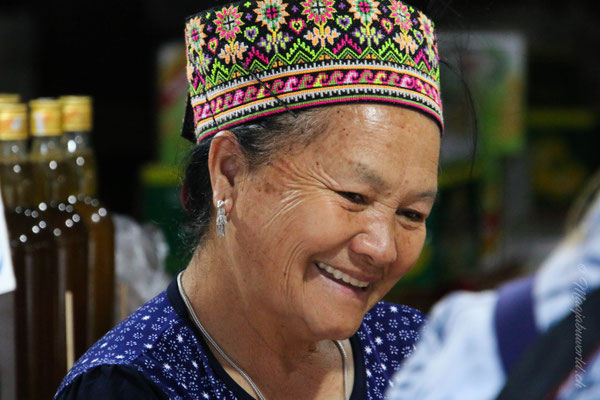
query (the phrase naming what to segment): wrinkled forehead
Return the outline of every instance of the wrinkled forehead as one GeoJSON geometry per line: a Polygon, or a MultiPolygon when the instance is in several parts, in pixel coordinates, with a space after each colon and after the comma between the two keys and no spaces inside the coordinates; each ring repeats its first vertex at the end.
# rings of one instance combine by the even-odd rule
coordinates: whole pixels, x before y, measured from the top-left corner
{"type": "Polygon", "coordinates": [[[422,175],[428,175],[428,179],[434,181],[432,185],[436,185],[441,140],[438,126],[431,118],[411,109],[400,109],[387,105],[366,105],[337,107],[319,117],[327,119],[324,131],[306,149],[307,165],[316,164],[341,166],[348,172],[382,191],[388,190],[397,185],[401,175],[406,173],[422,175]]]}

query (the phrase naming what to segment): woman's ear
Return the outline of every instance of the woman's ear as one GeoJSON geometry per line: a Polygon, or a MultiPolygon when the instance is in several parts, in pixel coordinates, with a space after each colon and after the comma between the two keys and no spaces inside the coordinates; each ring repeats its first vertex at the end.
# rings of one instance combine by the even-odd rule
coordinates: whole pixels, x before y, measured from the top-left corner
{"type": "Polygon", "coordinates": [[[228,214],[235,200],[240,181],[246,172],[247,164],[245,156],[235,135],[230,131],[220,131],[212,140],[209,152],[208,164],[213,194],[213,202],[216,208],[217,201],[221,200],[225,202],[225,209],[228,214]]]}

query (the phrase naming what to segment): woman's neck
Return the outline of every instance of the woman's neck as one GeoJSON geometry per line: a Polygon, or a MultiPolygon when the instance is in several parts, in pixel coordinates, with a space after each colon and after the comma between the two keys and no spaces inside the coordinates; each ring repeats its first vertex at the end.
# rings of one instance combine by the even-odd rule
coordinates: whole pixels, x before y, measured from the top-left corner
{"type": "MultiPolygon", "coordinates": [[[[330,340],[307,339],[295,334],[277,315],[271,315],[250,299],[242,282],[238,282],[233,268],[241,268],[232,264],[227,254],[215,248],[210,241],[201,250],[196,252],[182,278],[183,286],[196,315],[204,327],[225,353],[254,380],[261,390],[274,392],[268,388],[273,385],[280,389],[288,385],[292,390],[295,381],[299,385],[307,386],[307,382],[312,381],[311,391],[319,391],[319,386],[340,386],[341,359],[335,344],[330,340]]],[[[215,355],[222,365],[243,388],[249,388],[236,375],[232,368],[212,349],[215,355]]],[[[306,398],[321,398],[312,396],[306,398]]]]}
{"type": "Polygon", "coordinates": [[[282,364],[293,364],[295,360],[300,360],[312,356],[319,346],[319,340],[303,338],[288,330],[284,321],[257,306],[258,302],[250,298],[243,282],[238,282],[234,269],[242,267],[232,265],[230,259],[212,246],[208,242],[201,250],[196,252],[182,278],[184,289],[191,302],[198,319],[228,355],[238,354],[242,360],[246,349],[250,359],[254,359],[259,348],[261,357],[278,358],[282,364]]]}

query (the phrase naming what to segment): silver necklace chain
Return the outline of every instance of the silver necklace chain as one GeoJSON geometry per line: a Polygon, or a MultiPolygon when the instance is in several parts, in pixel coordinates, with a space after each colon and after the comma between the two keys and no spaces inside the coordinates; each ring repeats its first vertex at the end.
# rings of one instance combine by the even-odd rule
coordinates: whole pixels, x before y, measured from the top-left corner
{"type": "MultiPolygon", "coordinates": [[[[197,327],[206,339],[229,364],[245,379],[252,388],[259,400],[266,400],[264,396],[256,385],[245,371],[240,367],[227,355],[210,335],[200,322],[193,309],[191,303],[184,290],[181,279],[184,272],[180,272],[177,277],[177,281],[179,292],[185,304],[189,314],[197,327]]],[[[344,400],[348,400],[348,368],[347,355],[342,342],[338,340],[333,340],[341,355],[343,364],[344,380],[344,400]]]]}

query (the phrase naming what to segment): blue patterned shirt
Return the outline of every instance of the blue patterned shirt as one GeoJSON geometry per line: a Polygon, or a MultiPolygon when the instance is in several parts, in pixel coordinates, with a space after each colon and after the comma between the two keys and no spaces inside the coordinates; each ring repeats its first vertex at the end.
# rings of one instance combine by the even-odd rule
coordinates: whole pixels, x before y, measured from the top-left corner
{"type": "MultiPolygon", "coordinates": [[[[188,316],[184,303],[178,291],[176,281],[173,281],[167,290],[151,300],[109,332],[80,358],[64,379],[54,399],[138,398],[201,399],[215,399],[246,400],[253,399],[225,371],[208,348],[202,336],[188,316]]],[[[365,317],[357,333],[350,338],[355,364],[355,377],[351,400],[368,400],[383,399],[394,373],[412,352],[425,318],[420,312],[405,306],[379,302],[365,317]]]]}

